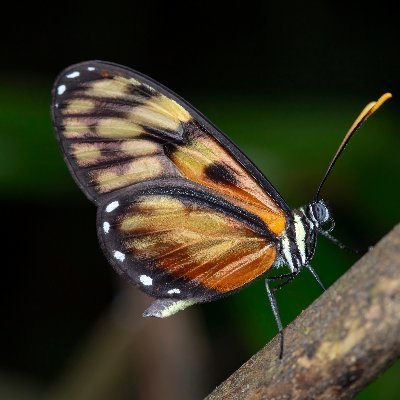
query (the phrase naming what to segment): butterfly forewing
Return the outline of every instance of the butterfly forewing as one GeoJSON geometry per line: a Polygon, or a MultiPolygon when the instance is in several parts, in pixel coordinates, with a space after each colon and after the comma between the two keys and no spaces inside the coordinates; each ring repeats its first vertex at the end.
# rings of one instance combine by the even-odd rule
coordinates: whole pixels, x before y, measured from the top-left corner
{"type": "Polygon", "coordinates": [[[86,195],[100,207],[99,230],[105,252],[113,265],[156,297],[179,294],[168,290],[179,289],[181,296],[187,297],[200,289],[223,293],[240,288],[273,265],[276,258],[275,238],[284,231],[289,208],[266,178],[224,135],[191,106],[163,86],[136,72],[110,63],[95,61],[78,64],[65,70],[56,81],[53,91],[53,121],[66,161],[75,179],[86,195]],[[170,182],[170,193],[157,196],[145,191],[162,187],[164,182],[170,182]],[[189,184],[196,196],[179,197],[176,190],[184,188],[189,184]],[[158,284],[147,285],[142,282],[140,276],[148,276],[158,284]],[[107,213],[109,204],[126,204],[107,213]],[[142,197],[136,198],[139,189],[143,191],[142,197]],[[225,211],[233,207],[236,211],[232,213],[225,211]],[[182,286],[172,288],[174,281],[182,286]],[[218,199],[207,203],[209,198],[218,199]]]}
{"type": "Polygon", "coordinates": [[[170,140],[181,141],[183,133],[181,123],[190,118],[183,108],[175,104],[169,108],[165,107],[166,98],[156,93],[153,89],[131,77],[113,73],[96,63],[80,66],[61,76],[54,89],[55,101],[53,112],[57,132],[69,165],[82,188],[89,198],[99,203],[103,195],[133,184],[162,177],[171,177],[180,175],[172,163],[164,154],[163,144],[170,140]]]}
{"type": "Polygon", "coordinates": [[[132,71],[108,63],[92,62],[73,66],[61,74],[54,87],[53,113],[55,126],[68,164],[80,186],[90,199],[100,204],[102,196],[137,183],[161,178],[178,177],[189,179],[216,190],[222,195],[261,217],[277,236],[284,228],[286,205],[271,185],[247,159],[228,140],[197,112],[163,87],[132,71]],[[234,158],[232,150],[238,153],[234,158]]]}

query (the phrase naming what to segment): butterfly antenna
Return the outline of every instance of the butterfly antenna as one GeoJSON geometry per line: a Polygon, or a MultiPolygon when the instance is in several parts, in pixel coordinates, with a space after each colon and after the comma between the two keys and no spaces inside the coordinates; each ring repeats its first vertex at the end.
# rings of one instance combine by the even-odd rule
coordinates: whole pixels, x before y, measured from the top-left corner
{"type": "Polygon", "coordinates": [[[357,118],[354,122],[344,138],[332,160],[328,167],[326,172],[318,188],[315,198],[316,202],[319,198],[320,192],[337,160],[345,148],[351,138],[354,134],[371,115],[383,105],[386,101],[392,97],[392,93],[385,93],[376,101],[370,103],[365,107],[357,118]]]}

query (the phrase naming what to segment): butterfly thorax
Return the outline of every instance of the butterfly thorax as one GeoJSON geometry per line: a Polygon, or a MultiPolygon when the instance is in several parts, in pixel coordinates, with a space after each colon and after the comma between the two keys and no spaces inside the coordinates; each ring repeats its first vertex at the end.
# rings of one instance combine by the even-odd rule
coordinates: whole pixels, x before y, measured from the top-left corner
{"type": "Polygon", "coordinates": [[[328,207],[321,199],[299,208],[293,210],[288,217],[286,227],[280,237],[281,243],[280,249],[282,261],[289,266],[292,272],[295,271],[308,264],[314,255],[318,231],[320,230],[321,225],[331,219],[330,213],[328,207]]]}

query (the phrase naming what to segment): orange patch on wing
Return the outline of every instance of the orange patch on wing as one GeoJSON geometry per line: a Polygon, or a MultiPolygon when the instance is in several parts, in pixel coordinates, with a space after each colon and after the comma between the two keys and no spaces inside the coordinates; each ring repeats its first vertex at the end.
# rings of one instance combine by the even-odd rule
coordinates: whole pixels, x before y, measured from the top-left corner
{"type": "Polygon", "coordinates": [[[141,197],[138,202],[128,209],[119,220],[119,228],[123,238],[122,243],[123,250],[132,252],[137,259],[153,261],[159,268],[167,270],[170,274],[178,278],[186,278],[199,283],[208,288],[223,292],[234,290],[248,283],[266,271],[274,263],[276,256],[276,250],[273,244],[269,243],[247,225],[237,219],[210,208],[193,203],[185,203],[173,197],[164,195],[141,197]]]}
{"type": "Polygon", "coordinates": [[[237,258],[239,259],[231,259],[229,263],[215,273],[198,279],[204,286],[223,292],[230,291],[241,287],[252,281],[267,271],[275,261],[276,257],[276,247],[268,247],[264,245],[258,252],[237,258]]]}
{"type": "Polygon", "coordinates": [[[192,140],[189,144],[176,147],[170,156],[171,159],[178,169],[185,177],[203,185],[213,189],[228,200],[258,216],[263,220],[271,231],[277,235],[281,234],[285,227],[286,220],[283,211],[241,164],[232,157],[222,145],[209,135],[202,134],[192,140]],[[234,182],[215,181],[208,176],[206,172],[209,167],[216,164],[221,165],[234,178],[234,182]]]}

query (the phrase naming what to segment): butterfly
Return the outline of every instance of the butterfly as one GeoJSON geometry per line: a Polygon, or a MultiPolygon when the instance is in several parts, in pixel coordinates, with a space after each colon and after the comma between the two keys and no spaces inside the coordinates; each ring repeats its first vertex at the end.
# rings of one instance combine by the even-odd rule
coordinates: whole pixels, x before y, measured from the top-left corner
{"type": "Polygon", "coordinates": [[[155,299],[151,306],[144,312],[145,316],[166,317],[196,303],[208,302],[233,293],[279,265],[286,264],[291,273],[266,278],[266,289],[280,333],[282,329],[274,293],[276,289],[293,279],[304,267],[308,268],[317,280],[322,285],[310,262],[314,255],[318,232],[329,237],[334,224],[330,210],[325,202],[319,198],[320,191],[336,160],[350,138],[365,120],[392,95],[386,94],[366,107],[350,129],[329,167],[313,201],[302,207],[291,209],[264,175],[224,134],[189,104],[170,90],[141,73],[109,62],[91,61],[70,66],[59,75],[53,87],[52,116],[57,138],[72,176],[85,195],[98,207],[97,231],[102,250],[110,263],[118,273],[155,299]],[[278,279],[280,284],[271,290],[269,283],[278,279]]]}

